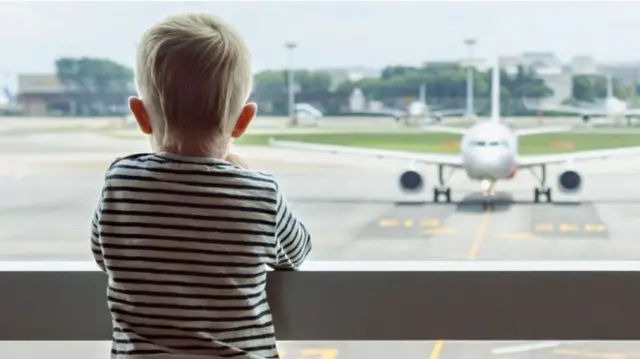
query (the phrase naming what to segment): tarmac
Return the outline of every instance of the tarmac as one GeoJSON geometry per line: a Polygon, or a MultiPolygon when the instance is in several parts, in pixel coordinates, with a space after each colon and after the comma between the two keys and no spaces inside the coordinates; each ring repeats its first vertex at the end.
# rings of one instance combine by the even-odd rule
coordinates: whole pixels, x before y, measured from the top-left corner
{"type": "MultiPolygon", "coordinates": [[[[554,189],[554,204],[533,204],[534,177],[526,172],[519,173],[514,180],[499,184],[492,206],[485,206],[478,196],[479,186],[460,173],[452,181],[453,204],[432,204],[430,190],[436,177],[434,168],[424,167],[428,190],[421,194],[409,195],[401,193],[397,186],[398,176],[408,163],[329,154],[303,153],[271,148],[241,147],[237,150],[246,157],[252,167],[270,171],[276,174],[295,211],[313,232],[314,250],[309,260],[336,261],[411,260],[640,260],[640,227],[636,221],[640,213],[640,158],[613,159],[580,163],[577,168],[586,184],[579,195],[563,195],[554,189]]],[[[143,140],[126,140],[110,138],[96,132],[68,133],[44,133],[0,126],[0,260],[92,260],[88,239],[91,218],[106,168],[114,158],[130,153],[148,151],[148,144],[143,140]]],[[[283,359],[381,359],[520,358],[524,359],[587,358],[622,359],[640,357],[640,344],[631,342],[558,343],[554,342],[437,342],[357,342],[279,343],[283,359]]],[[[25,343],[3,342],[0,346],[0,357],[51,359],[70,358],[96,359],[105,357],[110,344],[105,342],[61,343],[25,343]]],[[[553,166],[548,169],[552,185],[562,166],[553,166]]]]}

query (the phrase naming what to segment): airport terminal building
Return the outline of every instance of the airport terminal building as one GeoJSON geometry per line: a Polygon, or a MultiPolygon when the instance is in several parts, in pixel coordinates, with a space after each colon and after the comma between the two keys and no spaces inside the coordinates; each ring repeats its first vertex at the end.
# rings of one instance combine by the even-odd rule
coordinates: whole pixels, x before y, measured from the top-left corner
{"type": "Polygon", "coordinates": [[[17,102],[22,107],[24,116],[34,117],[47,116],[116,116],[128,113],[127,104],[127,97],[133,95],[133,92],[113,92],[107,93],[74,91],[66,88],[59,80],[55,74],[19,74],[18,79],[18,89],[17,102]]]}

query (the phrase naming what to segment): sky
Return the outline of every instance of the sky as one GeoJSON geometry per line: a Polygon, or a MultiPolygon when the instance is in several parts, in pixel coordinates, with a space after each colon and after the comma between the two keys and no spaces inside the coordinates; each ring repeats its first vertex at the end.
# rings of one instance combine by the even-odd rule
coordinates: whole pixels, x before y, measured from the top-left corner
{"type": "Polygon", "coordinates": [[[315,68],[362,66],[379,68],[392,64],[416,65],[426,61],[462,59],[468,53],[462,39],[473,36],[478,42],[474,50],[476,57],[487,58],[536,51],[553,51],[565,62],[575,55],[590,55],[603,62],[640,61],[640,2],[569,2],[474,1],[470,2],[404,1],[397,0],[392,2],[342,1],[337,2],[283,1],[132,2],[128,1],[78,2],[0,2],[0,72],[13,79],[17,73],[52,73],[55,59],[62,56],[105,57],[132,66],[136,43],[143,30],[165,16],[185,11],[209,12],[220,16],[235,26],[244,37],[252,53],[254,70],[286,67],[288,58],[284,43],[292,40],[299,44],[295,54],[296,67],[315,68]]]}

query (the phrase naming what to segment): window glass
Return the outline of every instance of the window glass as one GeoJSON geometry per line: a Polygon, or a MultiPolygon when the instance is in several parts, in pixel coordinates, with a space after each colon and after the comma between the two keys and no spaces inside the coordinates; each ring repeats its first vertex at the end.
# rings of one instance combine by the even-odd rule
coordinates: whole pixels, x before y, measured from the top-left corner
{"type": "MultiPolygon", "coordinates": [[[[634,156],[609,156],[597,163],[584,156],[574,163],[581,182],[564,174],[556,156],[574,152],[640,146],[640,136],[620,128],[636,126],[637,119],[598,117],[596,110],[604,105],[608,86],[621,101],[635,98],[637,65],[605,63],[603,59],[633,60],[637,54],[612,51],[610,42],[595,43],[592,35],[632,43],[639,3],[605,3],[578,9],[562,3],[518,4],[523,21],[494,24],[491,19],[500,14],[513,14],[514,4],[410,3],[274,3],[264,4],[188,3],[33,3],[0,3],[0,47],[13,50],[0,56],[0,106],[1,208],[0,258],[4,260],[94,260],[87,246],[91,219],[109,166],[118,157],[151,151],[149,137],[142,132],[128,108],[127,99],[137,93],[134,78],[135,48],[142,32],[156,20],[181,11],[211,11],[235,25],[252,54],[253,84],[249,100],[258,104],[258,114],[244,134],[232,144],[252,168],[274,173],[293,210],[313,234],[314,247],[308,260],[428,260],[436,258],[460,258],[473,250],[475,257],[500,260],[552,258],[546,248],[570,241],[571,246],[553,252],[552,259],[575,260],[599,258],[610,260],[640,258],[640,246],[620,233],[632,233],[635,184],[634,156]],[[500,103],[501,119],[515,132],[526,131],[519,137],[518,156],[522,163],[535,156],[535,179],[517,192],[498,186],[497,205],[514,200],[505,211],[524,221],[508,221],[488,207],[483,215],[470,216],[466,210],[482,192],[481,184],[465,175],[471,168],[459,167],[461,132],[489,118],[491,109],[492,67],[497,57],[502,65],[500,103]],[[446,201],[447,197],[433,192],[440,164],[444,180],[452,173],[464,174],[446,183],[452,204],[443,206],[403,207],[396,203],[446,201]],[[554,102],[589,107],[595,115],[551,112],[554,102]],[[490,39],[504,32],[524,47],[520,54],[490,39]],[[537,205],[536,199],[544,202],[548,192],[553,203],[565,195],[580,206],[537,205]],[[628,24],[629,31],[613,34],[618,25],[592,28],[593,20],[628,24]],[[431,49],[425,53],[414,50],[412,39],[418,32],[431,49]],[[412,167],[413,157],[422,164],[411,182],[399,176],[412,167]],[[545,18],[545,32],[531,32],[525,22],[545,18]],[[412,106],[437,111],[438,117],[406,112],[412,106]],[[525,51],[539,41],[548,41],[547,52],[525,51]],[[451,13],[463,14],[464,22],[454,25],[445,21],[451,13]],[[587,45],[573,39],[567,28],[591,39],[587,45]],[[468,249],[461,239],[470,236],[484,239],[468,249]],[[534,130],[545,126],[574,128],[568,131],[534,130]],[[467,100],[467,73],[474,87],[467,100]],[[544,183],[540,174],[545,163],[550,163],[544,183]],[[570,20],[554,15],[581,12],[570,20]],[[376,38],[375,45],[365,45],[367,38],[376,38]],[[577,185],[589,180],[589,188],[577,185]],[[441,37],[443,28],[451,37],[441,37]],[[457,35],[458,45],[449,42],[457,35]],[[605,207],[598,199],[610,201],[605,207]]],[[[509,147],[505,140],[478,137],[470,142],[477,147],[509,147]]]]}
{"type": "MultiPolygon", "coordinates": [[[[253,79],[248,101],[258,104],[258,114],[241,137],[233,140],[233,149],[255,170],[273,173],[292,210],[311,233],[313,246],[308,261],[553,260],[640,260],[639,222],[640,188],[638,114],[640,51],[635,45],[640,28],[640,2],[601,2],[582,7],[569,2],[491,3],[432,2],[193,2],[1,2],[0,13],[0,261],[95,261],[91,249],[92,221],[108,168],[116,158],[151,151],[149,136],[144,134],[128,108],[128,98],[138,95],[134,79],[135,49],[144,30],[158,19],[183,11],[212,12],[236,27],[251,51],[253,79]],[[537,174],[532,179],[504,171],[514,185],[496,186],[487,206],[478,206],[484,170],[460,162],[461,131],[491,117],[492,65],[500,63],[500,117],[518,136],[518,163],[537,174]],[[612,117],[605,107],[613,97],[628,103],[627,111],[612,117]],[[572,172],[566,172],[564,156],[577,151],[600,151],[579,157],[572,172]],[[535,127],[571,127],[571,131],[538,131],[535,127]],[[607,151],[618,147],[631,148],[625,157],[607,151]]],[[[516,343],[282,343],[284,359],[319,358],[533,358],[631,358],[640,352],[633,343],[611,345],[599,343],[538,347],[524,343],[522,352],[497,349],[516,343]]],[[[103,358],[109,345],[75,349],[92,343],[62,345],[57,352],[46,345],[1,343],[0,357],[29,358],[103,358]]],[[[180,218],[182,209],[170,204],[161,209],[174,215],[162,223],[190,222],[193,218],[180,218]]],[[[509,147],[506,141],[473,140],[474,147],[509,147]]],[[[200,205],[216,205],[216,200],[198,197],[200,205]]],[[[177,97],[194,89],[186,86],[177,97]]]]}

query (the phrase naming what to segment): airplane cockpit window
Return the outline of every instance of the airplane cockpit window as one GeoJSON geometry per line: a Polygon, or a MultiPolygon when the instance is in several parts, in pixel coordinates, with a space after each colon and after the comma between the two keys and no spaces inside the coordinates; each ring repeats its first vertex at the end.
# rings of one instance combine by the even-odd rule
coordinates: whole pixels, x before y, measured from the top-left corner
{"type": "Polygon", "coordinates": [[[503,140],[499,141],[490,141],[489,144],[490,147],[508,147],[508,145],[507,141],[503,140]]]}
{"type": "Polygon", "coordinates": [[[473,142],[472,140],[472,145],[476,147],[508,147],[508,145],[507,141],[501,140],[502,141],[491,140],[493,141],[475,140],[473,142]]]}

